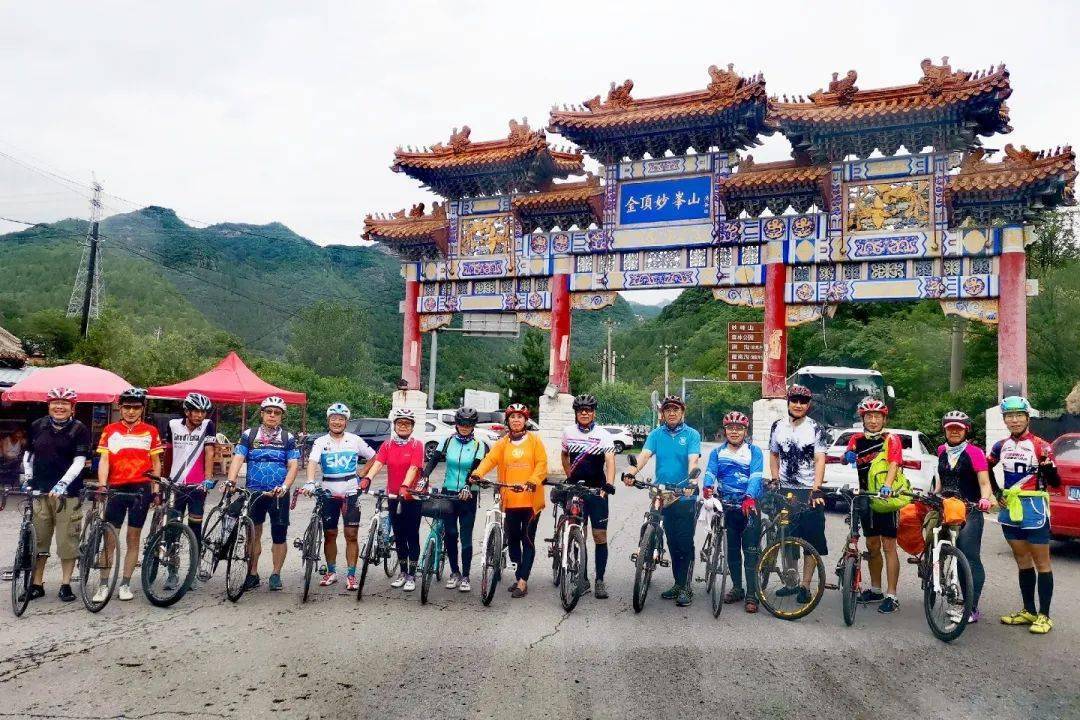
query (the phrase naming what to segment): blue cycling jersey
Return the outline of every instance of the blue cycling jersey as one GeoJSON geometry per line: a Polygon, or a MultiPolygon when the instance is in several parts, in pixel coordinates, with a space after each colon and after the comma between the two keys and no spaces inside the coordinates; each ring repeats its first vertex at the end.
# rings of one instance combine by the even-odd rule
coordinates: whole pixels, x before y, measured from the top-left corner
{"type": "Polygon", "coordinates": [[[763,454],[760,448],[746,441],[736,449],[725,442],[710,453],[705,475],[704,486],[717,488],[722,500],[726,502],[737,503],[747,498],[759,499],[763,493],[763,454]]]}
{"type": "Polygon", "coordinates": [[[288,471],[288,461],[299,460],[300,454],[294,435],[280,428],[273,431],[261,428],[250,428],[244,432],[234,451],[236,455],[244,458],[247,464],[247,474],[246,487],[251,490],[260,491],[271,490],[283,484],[288,471]]]}

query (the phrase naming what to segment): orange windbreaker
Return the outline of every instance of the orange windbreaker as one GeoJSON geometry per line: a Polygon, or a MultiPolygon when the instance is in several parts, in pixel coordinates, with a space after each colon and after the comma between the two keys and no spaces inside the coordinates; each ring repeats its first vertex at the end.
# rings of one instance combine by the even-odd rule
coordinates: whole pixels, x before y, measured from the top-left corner
{"type": "Polygon", "coordinates": [[[513,492],[508,490],[501,493],[503,510],[515,508],[532,507],[535,514],[541,513],[545,505],[545,490],[542,484],[547,475],[547,457],[544,445],[536,434],[528,432],[524,441],[517,445],[511,443],[508,435],[497,441],[476,469],[475,474],[482,477],[493,469],[498,468],[498,482],[506,484],[520,484],[531,483],[536,486],[534,491],[513,492]]]}

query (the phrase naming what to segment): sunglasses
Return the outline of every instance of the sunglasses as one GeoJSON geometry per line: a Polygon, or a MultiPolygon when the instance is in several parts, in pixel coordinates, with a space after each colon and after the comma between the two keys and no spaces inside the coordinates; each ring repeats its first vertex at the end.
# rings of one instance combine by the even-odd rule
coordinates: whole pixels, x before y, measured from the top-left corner
{"type": "Polygon", "coordinates": [[[798,396],[788,398],[788,402],[791,404],[804,405],[810,404],[811,400],[808,398],[798,396]]]}
{"type": "Polygon", "coordinates": [[[144,405],[138,404],[125,404],[120,406],[122,410],[129,410],[142,409],[144,405]]]}

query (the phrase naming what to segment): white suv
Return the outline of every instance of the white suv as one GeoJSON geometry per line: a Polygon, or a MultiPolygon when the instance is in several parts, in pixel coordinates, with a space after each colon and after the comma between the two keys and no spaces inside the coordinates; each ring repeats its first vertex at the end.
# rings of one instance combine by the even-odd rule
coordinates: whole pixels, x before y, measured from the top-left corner
{"type": "MultiPolygon", "coordinates": [[[[902,466],[905,475],[914,489],[928,491],[932,489],[936,475],[938,458],[931,449],[933,445],[925,435],[916,431],[887,428],[886,432],[897,436],[901,440],[903,461],[902,466]]],[[[843,463],[843,457],[849,441],[855,433],[862,432],[861,428],[849,428],[835,433],[827,452],[823,488],[826,492],[839,490],[843,488],[854,488],[858,486],[858,477],[854,466],[843,463]]]]}
{"type": "Polygon", "coordinates": [[[616,453],[620,454],[626,449],[634,446],[634,439],[627,427],[623,426],[603,426],[606,431],[612,436],[616,453]]]}

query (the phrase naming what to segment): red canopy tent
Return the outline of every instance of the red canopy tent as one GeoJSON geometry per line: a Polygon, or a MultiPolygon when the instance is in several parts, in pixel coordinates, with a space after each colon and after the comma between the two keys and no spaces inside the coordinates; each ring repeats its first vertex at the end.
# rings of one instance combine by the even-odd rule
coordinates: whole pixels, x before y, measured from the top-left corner
{"type": "Polygon", "coordinates": [[[73,389],[78,395],[78,402],[97,403],[108,403],[115,402],[121,392],[131,387],[130,383],[123,378],[109,371],[80,364],[70,364],[61,366],[39,370],[4,391],[2,395],[3,402],[44,402],[48,391],[53,388],[62,386],[73,389]]]}

